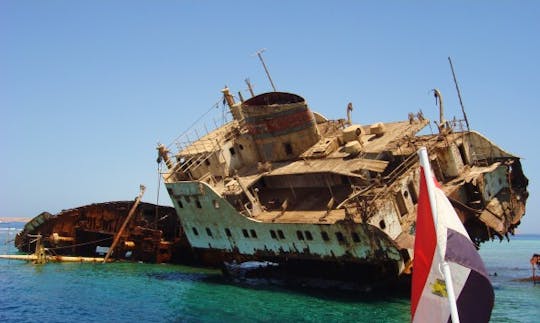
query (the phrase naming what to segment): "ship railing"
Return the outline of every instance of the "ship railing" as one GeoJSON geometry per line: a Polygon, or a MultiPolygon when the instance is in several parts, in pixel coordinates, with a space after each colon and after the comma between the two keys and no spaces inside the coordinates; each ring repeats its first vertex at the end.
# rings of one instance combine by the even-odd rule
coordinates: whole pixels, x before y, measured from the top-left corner
{"type": "Polygon", "coordinates": [[[186,172],[193,168],[198,166],[203,163],[212,156],[213,152],[219,149],[219,144],[217,140],[205,139],[201,139],[190,142],[188,141],[186,142],[180,143],[177,145],[179,153],[177,155],[177,161],[181,164],[177,170],[182,173],[186,172]]]}
{"type": "Polygon", "coordinates": [[[221,143],[230,140],[234,135],[231,127],[234,127],[234,123],[230,122],[225,124],[226,130],[224,134],[218,136],[205,138],[203,137],[193,142],[180,151],[177,158],[180,158],[180,166],[178,169],[179,172],[186,172],[197,167],[213,156],[216,152],[221,150],[221,143]],[[187,152],[184,154],[181,152],[187,152]]]}
{"type": "Polygon", "coordinates": [[[464,120],[466,119],[458,119],[454,117],[452,120],[447,121],[449,125],[454,132],[465,132],[465,130],[468,130],[466,121],[464,120]]]}
{"type": "Polygon", "coordinates": [[[364,215],[364,220],[368,219],[375,213],[376,209],[375,205],[376,201],[381,199],[389,193],[389,190],[385,188],[412,168],[418,161],[418,157],[416,152],[410,155],[397,167],[384,178],[382,185],[377,186],[378,190],[373,188],[369,191],[376,192],[373,194],[369,194],[363,196],[365,202],[368,207],[366,209],[364,215]]]}
{"type": "Polygon", "coordinates": [[[176,172],[185,173],[194,168],[199,166],[212,156],[214,152],[220,148],[220,142],[231,132],[228,132],[219,137],[209,135],[214,131],[232,122],[233,118],[228,108],[222,102],[222,98],[200,117],[185,131],[180,135],[167,147],[176,158],[179,165],[175,170],[176,172]]]}
{"type": "Polygon", "coordinates": [[[357,199],[361,196],[366,203],[371,204],[375,201],[379,199],[389,192],[385,189],[376,190],[376,188],[383,188],[388,185],[407,172],[413,166],[417,163],[418,159],[416,152],[410,155],[399,165],[386,176],[385,176],[383,180],[368,186],[352,195],[345,200],[339,204],[337,208],[342,208],[350,202],[357,199]],[[377,192],[373,194],[367,194],[367,192],[372,192],[375,191],[377,192]]]}
{"type": "Polygon", "coordinates": [[[411,167],[417,163],[418,159],[417,153],[415,152],[410,155],[399,165],[387,175],[384,179],[386,183],[390,183],[394,181],[401,176],[407,172],[411,167]]]}
{"type": "Polygon", "coordinates": [[[208,134],[215,129],[217,129],[228,123],[232,120],[232,116],[229,110],[222,101],[222,97],[220,97],[218,101],[215,103],[205,112],[198,118],[182,133],[170,144],[166,147],[170,149],[175,146],[181,151],[189,146],[194,142],[208,134]]]}

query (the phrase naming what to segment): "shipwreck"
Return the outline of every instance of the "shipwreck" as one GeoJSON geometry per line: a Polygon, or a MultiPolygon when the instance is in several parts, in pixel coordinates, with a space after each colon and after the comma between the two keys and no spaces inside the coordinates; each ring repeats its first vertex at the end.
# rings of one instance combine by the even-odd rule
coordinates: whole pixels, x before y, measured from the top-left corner
{"type": "Polygon", "coordinates": [[[15,238],[15,245],[21,252],[32,253],[27,256],[8,256],[11,259],[29,260],[40,263],[48,261],[104,262],[107,255],[111,256],[110,260],[136,261],[156,263],[189,263],[191,259],[191,248],[173,208],[135,201],[114,201],[112,202],[96,203],[64,210],[54,215],[44,211],[28,222],[15,238]]]}
{"type": "Polygon", "coordinates": [[[220,266],[225,262],[263,261],[277,264],[289,274],[295,273],[303,277],[316,277],[361,283],[392,281],[409,273],[412,261],[418,196],[419,168],[416,152],[419,147],[427,146],[433,171],[475,244],[497,237],[502,238],[513,233],[525,212],[528,181],[523,172],[519,157],[508,153],[479,133],[468,129],[462,120],[445,121],[440,92],[435,91],[440,107],[437,133],[422,135],[417,134],[430,123],[421,113],[405,115],[404,121],[357,125],[351,119],[352,103],[347,108],[347,119],[331,120],[316,112],[311,111],[305,99],[295,94],[275,91],[261,94],[236,102],[227,87],[222,92],[232,118],[209,132],[192,127],[169,146],[158,145],[159,160],[166,165],[163,178],[186,238],[200,264],[220,266]]]}

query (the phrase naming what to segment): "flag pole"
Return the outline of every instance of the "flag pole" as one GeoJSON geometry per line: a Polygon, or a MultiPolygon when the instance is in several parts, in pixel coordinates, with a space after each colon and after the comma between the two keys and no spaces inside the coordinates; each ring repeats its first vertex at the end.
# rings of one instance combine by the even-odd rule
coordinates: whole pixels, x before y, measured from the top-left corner
{"type": "Polygon", "coordinates": [[[420,164],[424,172],[431,211],[433,217],[436,235],[437,237],[437,248],[439,255],[441,258],[442,270],[444,277],[452,321],[454,323],[460,323],[457,308],[456,299],[449,265],[444,258],[440,243],[438,242],[439,238],[438,225],[438,214],[434,191],[435,191],[434,184],[434,179],[426,147],[421,147],[418,152],[420,164]]]}

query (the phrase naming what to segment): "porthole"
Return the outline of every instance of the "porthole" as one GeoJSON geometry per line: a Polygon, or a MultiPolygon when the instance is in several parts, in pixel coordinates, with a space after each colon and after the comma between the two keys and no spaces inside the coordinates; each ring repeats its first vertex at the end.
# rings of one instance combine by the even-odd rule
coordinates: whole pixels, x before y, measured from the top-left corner
{"type": "Polygon", "coordinates": [[[297,236],[298,240],[304,240],[304,237],[302,231],[298,231],[300,230],[296,231],[297,236]]]}
{"type": "Polygon", "coordinates": [[[196,207],[198,208],[202,208],[202,206],[200,201],[197,197],[195,200],[196,207]]]}
{"type": "Polygon", "coordinates": [[[180,199],[177,199],[177,203],[179,207],[179,208],[183,208],[183,205],[180,199]]]}
{"type": "Polygon", "coordinates": [[[252,238],[257,238],[257,235],[255,230],[251,229],[250,232],[252,238]]]}
{"type": "Polygon", "coordinates": [[[211,231],[207,226],[206,231],[207,235],[210,237],[212,237],[213,236],[211,231]]]}
{"type": "Polygon", "coordinates": [[[284,234],[282,230],[278,230],[277,233],[278,233],[278,237],[281,239],[285,239],[285,238],[284,234]]]}
{"type": "Polygon", "coordinates": [[[194,235],[198,236],[199,235],[198,230],[194,227],[192,227],[192,232],[193,230],[194,235]]]}
{"type": "Polygon", "coordinates": [[[311,232],[306,230],[307,231],[304,231],[305,236],[307,240],[313,240],[313,236],[312,236],[311,232]]]}
{"type": "Polygon", "coordinates": [[[386,227],[385,221],[383,220],[382,219],[379,223],[379,227],[384,230],[386,227]]]}
{"type": "Polygon", "coordinates": [[[277,236],[275,231],[274,230],[270,230],[270,234],[273,239],[277,239],[277,236]]]}
{"type": "Polygon", "coordinates": [[[225,232],[227,237],[231,237],[232,236],[231,232],[229,228],[225,228],[225,232]]]}
{"type": "Polygon", "coordinates": [[[248,230],[244,229],[242,229],[243,236],[247,238],[249,238],[249,235],[248,230]]]}
{"type": "Polygon", "coordinates": [[[336,232],[336,237],[339,242],[345,242],[345,239],[342,233],[340,232],[336,232]]]}
{"type": "Polygon", "coordinates": [[[360,242],[360,238],[358,234],[356,232],[352,232],[352,234],[351,235],[354,242],[360,242]]]}

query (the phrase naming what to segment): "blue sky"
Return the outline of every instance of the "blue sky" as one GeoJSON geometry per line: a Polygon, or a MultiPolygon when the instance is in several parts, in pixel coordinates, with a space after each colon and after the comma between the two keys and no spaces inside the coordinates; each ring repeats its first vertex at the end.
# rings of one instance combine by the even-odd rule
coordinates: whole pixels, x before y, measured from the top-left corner
{"type": "MultiPolygon", "coordinates": [[[[155,146],[158,141],[168,144],[220,99],[220,90],[226,84],[235,92],[241,91],[247,96],[244,78],[250,78],[258,94],[272,89],[254,52],[267,48],[264,56],[278,90],[297,93],[305,97],[312,109],[332,118],[343,118],[348,101],[354,104],[353,120],[359,123],[401,120],[420,109],[433,121],[439,116],[430,89],[439,88],[444,96],[447,117],[462,115],[446,57],[452,57],[472,128],[479,131],[508,151],[523,157],[524,170],[530,180],[528,208],[519,232],[540,232],[540,210],[537,195],[540,180],[538,139],[540,76],[540,2],[534,1],[372,1],[16,1],[2,0],[0,4],[0,173],[0,216],[34,216],[43,211],[52,212],[96,202],[134,199],[141,183],[148,188],[143,200],[156,203],[158,182],[155,146]]],[[[162,186],[159,203],[170,203],[162,186]]]]}

